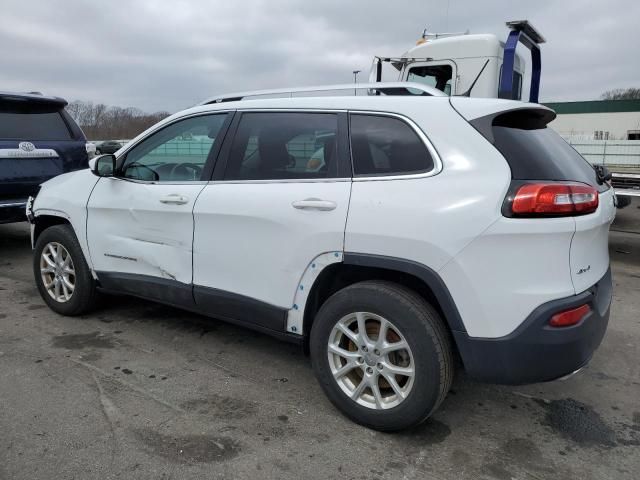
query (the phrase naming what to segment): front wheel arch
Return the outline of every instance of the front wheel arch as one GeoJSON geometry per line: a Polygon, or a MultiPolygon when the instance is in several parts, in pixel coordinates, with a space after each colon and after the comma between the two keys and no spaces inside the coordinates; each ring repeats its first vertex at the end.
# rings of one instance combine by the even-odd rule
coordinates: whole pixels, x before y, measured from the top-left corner
{"type": "Polygon", "coordinates": [[[46,229],[55,225],[62,225],[66,224],[71,226],[69,220],[64,217],[52,215],[40,215],[36,216],[33,222],[34,226],[32,241],[34,248],[38,238],[41,234],[46,229]]]}
{"type": "MultiPolygon", "coordinates": [[[[34,279],[39,292],[45,303],[55,312],[63,315],[72,316],[82,315],[93,308],[96,297],[96,282],[88,265],[77,237],[69,221],[49,226],[43,230],[34,245],[33,269],[34,279]],[[55,276],[59,277],[67,271],[60,270],[68,265],[55,262],[55,266],[49,259],[49,266],[41,264],[47,246],[56,244],[63,247],[71,261],[70,274],[73,275],[72,292],[65,300],[60,300],[49,293],[51,283],[45,284],[47,275],[52,275],[52,268],[56,269],[55,276]],[[43,266],[49,270],[45,272],[43,266]]],[[[54,255],[53,260],[60,257],[54,255]]]]}

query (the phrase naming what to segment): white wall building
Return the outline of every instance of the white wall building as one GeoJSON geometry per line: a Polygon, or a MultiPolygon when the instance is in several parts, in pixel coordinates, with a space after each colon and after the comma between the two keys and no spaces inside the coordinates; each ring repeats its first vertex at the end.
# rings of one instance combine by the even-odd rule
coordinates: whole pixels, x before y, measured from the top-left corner
{"type": "Polygon", "coordinates": [[[565,138],[573,140],[640,140],[640,99],[638,100],[613,100],[547,103],[545,105],[555,110],[558,117],[549,125],[565,138]]]}

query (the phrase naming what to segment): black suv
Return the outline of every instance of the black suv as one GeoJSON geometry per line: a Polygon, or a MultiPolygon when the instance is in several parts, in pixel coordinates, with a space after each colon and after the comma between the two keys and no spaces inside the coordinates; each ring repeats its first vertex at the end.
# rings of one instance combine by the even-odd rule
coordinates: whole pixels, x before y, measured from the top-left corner
{"type": "Polygon", "coordinates": [[[26,220],[25,208],[28,196],[35,196],[41,183],[59,174],[89,167],[85,135],[64,108],[67,104],[66,100],[56,97],[49,97],[34,93],[22,93],[0,92],[0,224],[26,220]]]}

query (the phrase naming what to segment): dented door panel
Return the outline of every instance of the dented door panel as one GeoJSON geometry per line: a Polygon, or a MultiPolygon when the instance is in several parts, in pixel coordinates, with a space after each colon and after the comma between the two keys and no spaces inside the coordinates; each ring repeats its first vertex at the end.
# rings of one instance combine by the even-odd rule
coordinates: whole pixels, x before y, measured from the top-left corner
{"type": "Polygon", "coordinates": [[[116,272],[152,276],[188,284],[192,282],[193,204],[203,187],[204,183],[176,184],[151,184],[104,177],[97,183],[88,204],[87,239],[95,272],[116,272]],[[174,197],[179,198],[180,202],[165,201],[174,197]]]}

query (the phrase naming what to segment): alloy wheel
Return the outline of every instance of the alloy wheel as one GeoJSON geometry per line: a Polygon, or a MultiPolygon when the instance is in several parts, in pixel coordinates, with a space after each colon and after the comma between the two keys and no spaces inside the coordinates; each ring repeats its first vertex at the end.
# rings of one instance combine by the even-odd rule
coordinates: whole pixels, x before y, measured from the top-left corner
{"type": "Polygon", "coordinates": [[[410,347],[398,328],[390,321],[379,315],[366,312],[355,312],[340,319],[331,331],[327,347],[329,365],[334,379],[345,394],[359,405],[376,410],[393,408],[403,402],[411,391],[415,376],[415,365],[410,347]]]}
{"type": "Polygon", "coordinates": [[[68,251],[62,244],[55,242],[50,242],[43,248],[40,259],[40,269],[43,285],[48,294],[57,302],[64,303],[70,300],[75,289],[75,283],[76,279],[74,266],[72,258],[68,251]]]}

